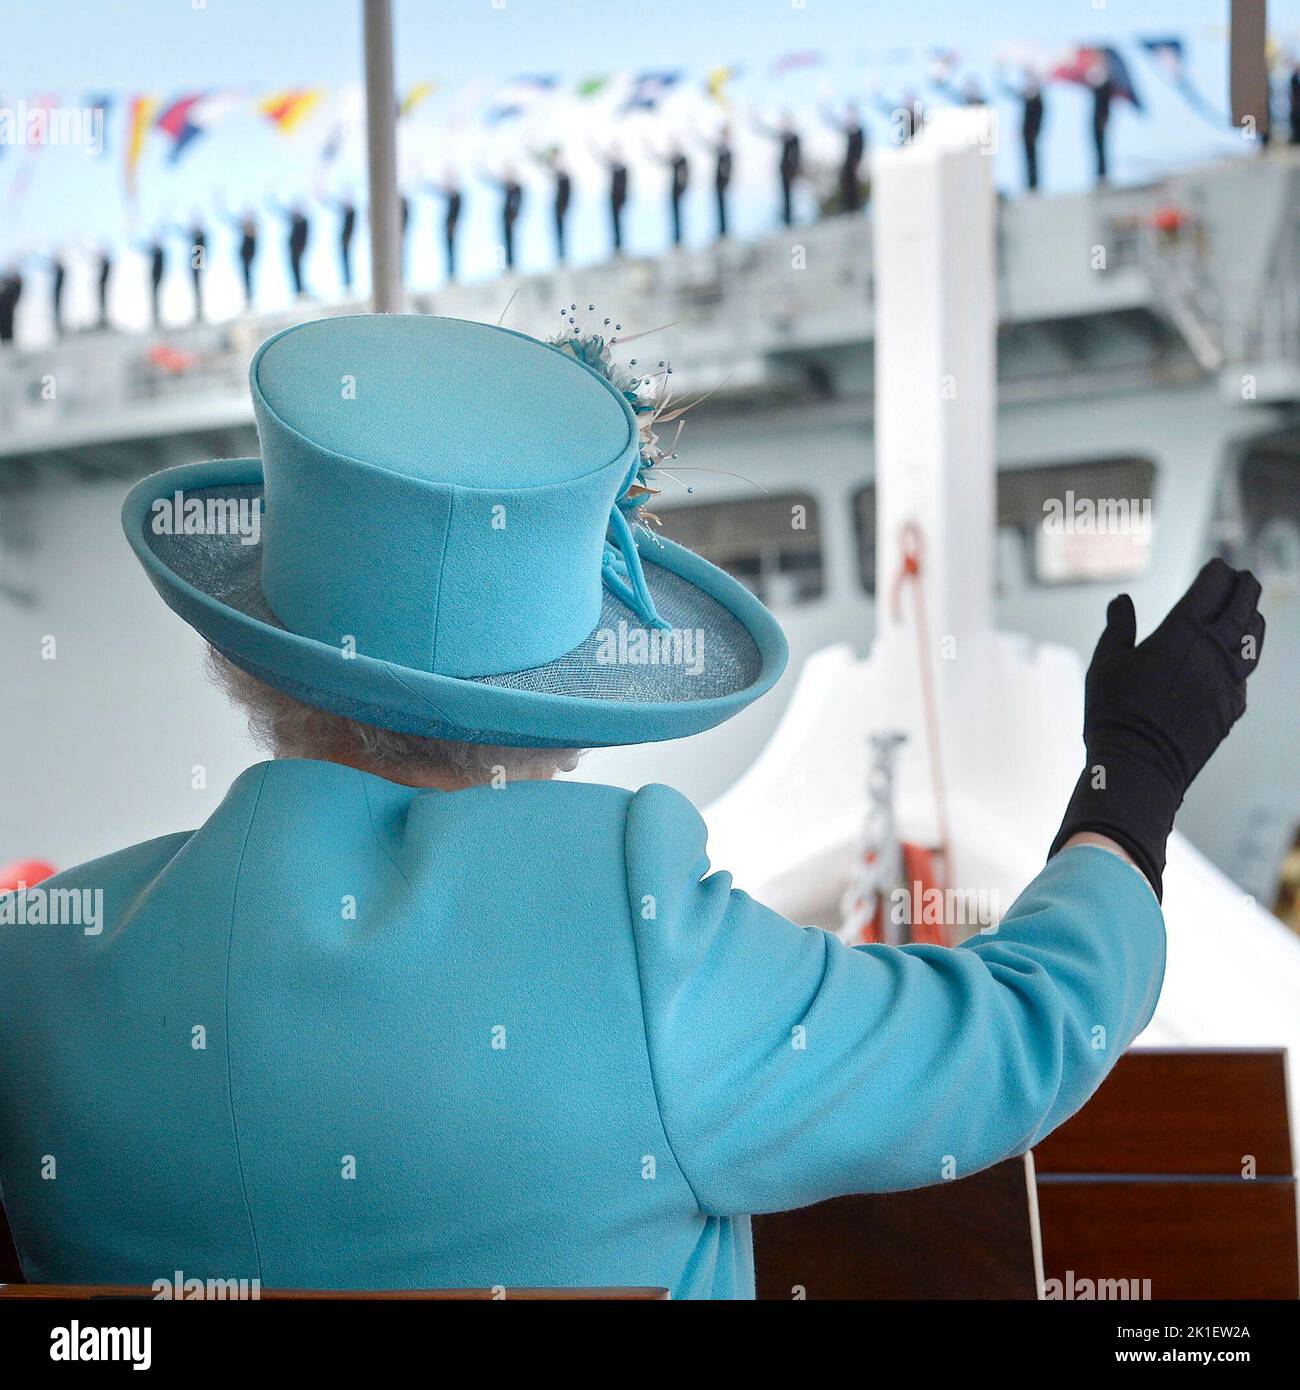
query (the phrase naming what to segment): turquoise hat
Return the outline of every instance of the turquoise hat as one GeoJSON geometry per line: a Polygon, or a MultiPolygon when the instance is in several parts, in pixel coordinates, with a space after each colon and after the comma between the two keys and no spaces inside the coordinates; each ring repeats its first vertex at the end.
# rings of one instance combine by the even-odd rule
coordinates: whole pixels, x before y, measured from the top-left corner
{"type": "Polygon", "coordinates": [[[121,513],[126,535],[164,601],[237,667],[313,706],[392,730],[464,741],[540,747],[592,747],[678,738],[722,723],[773,685],[785,667],[786,645],[778,623],[741,584],[694,554],[651,531],[641,515],[661,454],[652,428],[661,411],[613,361],[602,338],[573,336],[548,343],[499,327],[428,315],[341,316],[293,326],[264,342],[250,365],[250,385],[262,457],[197,463],[155,473],[130,490],[121,513]]]}

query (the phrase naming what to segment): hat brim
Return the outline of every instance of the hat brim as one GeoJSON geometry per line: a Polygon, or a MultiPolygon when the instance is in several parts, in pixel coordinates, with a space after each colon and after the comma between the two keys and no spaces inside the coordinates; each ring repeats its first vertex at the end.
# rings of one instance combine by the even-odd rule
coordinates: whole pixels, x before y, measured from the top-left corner
{"type": "Polygon", "coordinates": [[[157,500],[175,497],[261,498],[263,477],[260,458],[186,464],[151,475],[132,487],[122,506],[123,529],[153,584],[167,605],[239,668],[315,707],[396,731],[454,740],[514,746],[581,748],[663,741],[701,732],[730,718],[774,685],[785,667],[788,647],[778,622],[744,586],[694,553],[661,537],[637,535],[645,576],[659,612],[679,639],[655,644],[638,616],[608,592],[597,628],[580,646],[540,668],[459,679],[340,649],[282,627],[261,590],[261,544],[244,535],[161,533],[152,525],[157,500]]]}

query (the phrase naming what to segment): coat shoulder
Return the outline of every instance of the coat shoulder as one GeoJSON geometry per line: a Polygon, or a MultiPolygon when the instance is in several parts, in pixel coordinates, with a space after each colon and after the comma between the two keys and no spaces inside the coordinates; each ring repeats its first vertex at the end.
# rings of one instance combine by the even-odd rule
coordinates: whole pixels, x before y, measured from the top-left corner
{"type": "Polygon", "coordinates": [[[120,883],[136,878],[149,879],[166,867],[195,834],[193,830],[172,833],[141,842],[61,871],[41,884],[41,888],[52,889],[63,887],[102,886],[107,882],[120,883]]]}

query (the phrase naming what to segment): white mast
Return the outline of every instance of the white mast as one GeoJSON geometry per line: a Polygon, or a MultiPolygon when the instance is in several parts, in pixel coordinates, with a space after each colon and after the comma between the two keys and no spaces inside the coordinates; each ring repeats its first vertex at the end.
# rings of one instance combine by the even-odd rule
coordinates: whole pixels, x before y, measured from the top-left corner
{"type": "MultiPolygon", "coordinates": [[[[911,748],[904,762],[905,797],[915,805],[937,800],[926,705],[938,719],[938,754],[947,781],[960,780],[972,727],[978,728],[986,707],[992,620],[995,532],[996,291],[992,162],[997,115],[987,108],[937,110],[915,143],[881,150],[873,160],[873,233],[875,302],[875,471],[877,504],[876,641],[871,658],[884,683],[882,706],[872,711],[878,725],[907,730],[911,748]],[[890,600],[905,559],[905,529],[920,541],[920,573],[902,583],[898,611],[890,600]],[[923,611],[925,652],[918,651],[918,627],[923,611]]],[[[935,806],[933,840],[945,830],[935,806]]]]}

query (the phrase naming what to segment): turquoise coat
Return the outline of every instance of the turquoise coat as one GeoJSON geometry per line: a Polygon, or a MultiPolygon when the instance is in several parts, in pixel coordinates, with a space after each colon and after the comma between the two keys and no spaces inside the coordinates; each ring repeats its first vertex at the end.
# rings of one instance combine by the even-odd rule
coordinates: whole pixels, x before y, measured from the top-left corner
{"type": "Polygon", "coordinates": [[[749,1216],[853,1192],[908,1188],[967,1174],[1029,1147],[1080,1107],[1153,1012],[1163,972],[1164,924],[1153,893],[1133,868],[1101,849],[1071,848],[1053,860],[1017,900],[998,930],[962,947],[847,948],[822,931],[794,926],[709,871],[702,818],[677,791],[535,781],[449,793],[413,790],[337,764],[281,760],[248,768],[202,828],[150,841],[59,875],[42,889],[103,889],[102,925],[0,925],[0,1189],[30,1281],[144,1283],[163,1278],[260,1278],[264,1286],[377,1289],[431,1286],[666,1285],[676,1297],[752,1297],[754,1285],[749,1216]]]}

